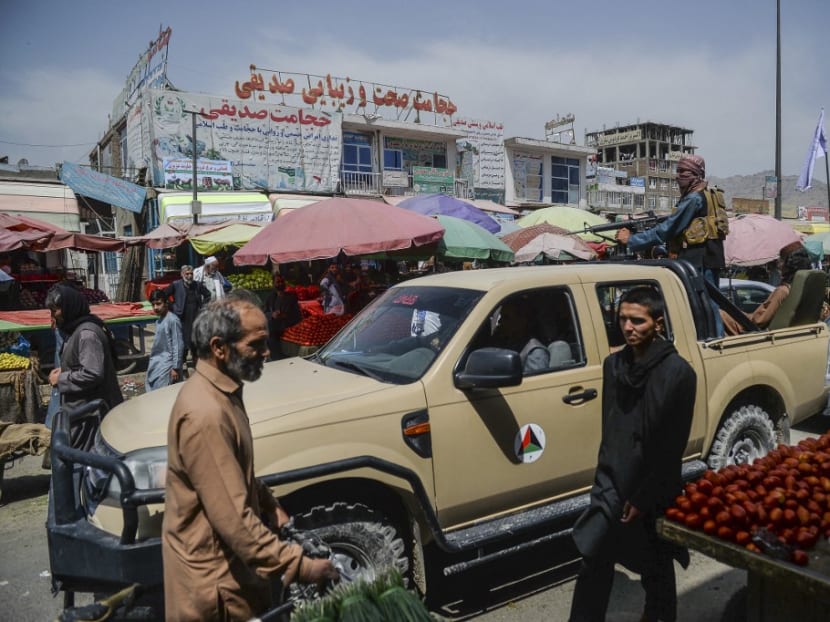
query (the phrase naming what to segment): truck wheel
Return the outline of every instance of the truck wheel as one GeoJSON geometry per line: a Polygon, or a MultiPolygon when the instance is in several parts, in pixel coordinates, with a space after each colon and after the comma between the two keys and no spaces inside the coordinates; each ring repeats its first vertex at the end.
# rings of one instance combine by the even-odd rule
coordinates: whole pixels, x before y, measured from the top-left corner
{"type": "Polygon", "coordinates": [[[405,577],[409,567],[409,561],[405,551],[405,545],[397,529],[379,514],[365,505],[338,502],[329,507],[317,506],[307,513],[293,517],[297,529],[312,531],[331,548],[334,563],[340,573],[342,581],[350,582],[360,579],[370,581],[390,567],[394,567],[405,577]]]}
{"type": "Polygon", "coordinates": [[[765,455],[776,446],[776,435],[770,415],[761,407],[751,404],[746,404],[732,412],[721,425],[717,433],[709,454],[708,463],[711,468],[716,470],[731,464],[748,464],[757,458],[765,455]]]}

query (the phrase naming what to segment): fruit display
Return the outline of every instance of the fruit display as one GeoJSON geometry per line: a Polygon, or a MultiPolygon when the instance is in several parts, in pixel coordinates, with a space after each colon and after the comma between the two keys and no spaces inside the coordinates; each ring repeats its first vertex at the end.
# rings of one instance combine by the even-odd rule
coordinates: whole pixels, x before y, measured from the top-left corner
{"type": "Polygon", "coordinates": [[[81,292],[86,298],[89,304],[96,304],[109,302],[109,298],[107,296],[103,291],[95,289],[87,288],[81,288],[81,292]]]}
{"type": "Polygon", "coordinates": [[[666,518],[687,527],[736,544],[756,553],[762,553],[800,565],[806,565],[810,559],[806,551],[813,547],[820,537],[830,538],[830,431],[817,438],[804,439],[794,446],[780,445],[768,454],[747,465],[729,465],[717,471],[707,470],[701,478],[685,485],[684,494],[677,497],[673,506],[666,510],[666,518]]]}
{"type": "Polygon", "coordinates": [[[319,286],[315,285],[303,286],[297,285],[297,286],[286,287],[286,291],[294,292],[300,301],[311,300],[317,299],[320,295],[320,291],[319,286]]]}
{"type": "Polygon", "coordinates": [[[30,358],[6,352],[4,352],[0,354],[0,370],[4,371],[26,369],[30,366],[30,358]]]}
{"type": "Polygon", "coordinates": [[[273,278],[270,271],[260,268],[254,268],[250,273],[236,274],[231,274],[226,277],[228,281],[232,284],[234,288],[243,288],[251,290],[271,289],[273,285],[273,278]]]}
{"type": "Polygon", "coordinates": [[[282,336],[283,340],[305,346],[321,346],[328,342],[352,317],[349,313],[339,316],[331,314],[323,315],[310,315],[297,324],[287,329],[282,336]]]}

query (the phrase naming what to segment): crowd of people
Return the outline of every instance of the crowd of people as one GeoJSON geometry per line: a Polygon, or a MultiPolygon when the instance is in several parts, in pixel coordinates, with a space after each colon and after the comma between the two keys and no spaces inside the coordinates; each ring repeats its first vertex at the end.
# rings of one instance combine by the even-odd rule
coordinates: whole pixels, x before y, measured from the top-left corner
{"type": "MultiPolygon", "coordinates": [[[[147,391],[184,381],[173,406],[168,429],[168,467],[162,537],[166,612],[169,620],[248,619],[265,612],[271,605],[271,581],[315,583],[338,579],[331,561],[306,558],[301,547],[281,540],[276,532],[289,519],[277,500],[254,475],[253,442],[243,399],[243,383],[259,379],[266,359],[281,357],[280,336],[302,318],[297,296],[287,290],[285,277],[278,273],[264,305],[247,290],[233,290],[210,256],[201,267],[181,266],[181,278],[149,297],[158,318],[147,375],[147,391]],[[188,354],[194,371],[184,373],[188,354]]],[[[626,345],[606,358],[603,367],[602,436],[588,508],[575,524],[574,540],[583,558],[573,597],[571,622],[605,620],[616,562],[640,574],[645,592],[644,621],[677,619],[674,560],[688,565],[688,552],[658,538],[655,522],[681,489],[681,460],[689,435],[696,394],[697,375],[664,334],[664,304],[659,290],[640,286],[622,294],[616,319],[626,345]]],[[[59,363],[49,378],[64,404],[101,397],[112,408],[122,399],[115,375],[113,337],[80,294],[61,284],[51,289],[46,303],[64,340],[59,363]]],[[[677,168],[682,197],[673,215],[651,230],[635,234],[621,228],[616,239],[637,252],[664,243],[679,257],[688,260],[704,278],[717,284],[718,271],[724,267],[723,230],[713,226],[713,197],[707,190],[704,160],[698,156],[683,156],[677,168]]],[[[324,313],[343,314],[366,303],[372,294],[365,271],[331,263],[318,281],[324,313]]],[[[550,350],[531,340],[525,325],[527,315],[519,303],[502,307],[498,339],[507,347],[521,351],[525,372],[552,365],[550,350]]],[[[763,328],[789,293],[794,272],[811,267],[802,245],[781,248],[781,284],[749,319],[763,328]]],[[[741,332],[729,316],[717,310],[717,334],[741,332]]],[[[427,316],[414,311],[412,335],[431,332],[427,316]]]]}

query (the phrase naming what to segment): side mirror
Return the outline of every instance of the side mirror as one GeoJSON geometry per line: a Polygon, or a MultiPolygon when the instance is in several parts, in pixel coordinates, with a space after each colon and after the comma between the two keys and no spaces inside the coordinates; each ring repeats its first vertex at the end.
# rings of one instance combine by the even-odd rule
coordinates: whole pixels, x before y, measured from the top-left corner
{"type": "Polygon", "coordinates": [[[521,385],[523,372],[521,359],[517,352],[505,349],[488,347],[475,350],[470,353],[465,366],[463,370],[456,373],[454,379],[456,387],[462,390],[481,388],[497,388],[521,385]]]}

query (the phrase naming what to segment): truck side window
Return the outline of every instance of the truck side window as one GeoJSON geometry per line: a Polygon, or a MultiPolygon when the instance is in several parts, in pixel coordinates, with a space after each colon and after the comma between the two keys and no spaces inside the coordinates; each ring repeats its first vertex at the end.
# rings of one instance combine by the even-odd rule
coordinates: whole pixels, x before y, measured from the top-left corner
{"type": "MultiPolygon", "coordinates": [[[[651,287],[660,292],[658,285],[651,281],[630,282],[598,285],[596,289],[607,336],[609,348],[618,348],[625,345],[625,340],[620,329],[617,319],[619,300],[624,292],[635,287],[646,286],[651,287]]],[[[664,314],[665,337],[669,340],[673,339],[668,309],[667,308],[664,314]]]]}
{"type": "Polygon", "coordinates": [[[585,358],[583,345],[570,294],[566,288],[548,288],[524,292],[510,296],[494,308],[488,319],[479,330],[473,342],[473,349],[485,347],[496,347],[513,350],[521,356],[525,376],[552,371],[584,364],[585,358]]]}

